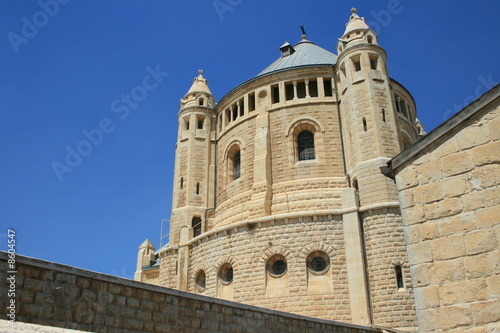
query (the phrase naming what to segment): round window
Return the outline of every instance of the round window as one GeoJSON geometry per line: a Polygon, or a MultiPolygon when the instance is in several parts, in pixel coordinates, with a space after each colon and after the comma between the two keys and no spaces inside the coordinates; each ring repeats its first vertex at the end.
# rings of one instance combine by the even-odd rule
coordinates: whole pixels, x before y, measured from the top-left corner
{"type": "Polygon", "coordinates": [[[204,271],[202,270],[200,270],[197,275],[195,280],[196,284],[196,289],[197,287],[198,292],[202,292],[205,290],[206,284],[206,276],[204,271]]]}
{"type": "Polygon", "coordinates": [[[327,254],[321,251],[317,251],[313,252],[307,257],[306,261],[308,269],[310,272],[316,275],[320,275],[324,274],[328,271],[330,263],[330,260],[327,254]]]}
{"type": "Polygon", "coordinates": [[[274,277],[279,277],[283,275],[287,270],[287,262],[285,257],[281,255],[277,254],[269,258],[266,265],[266,269],[269,274],[274,277]]]}
{"type": "Polygon", "coordinates": [[[223,284],[230,284],[233,280],[233,270],[232,266],[228,263],[226,263],[220,268],[219,273],[219,278],[223,284]]]}

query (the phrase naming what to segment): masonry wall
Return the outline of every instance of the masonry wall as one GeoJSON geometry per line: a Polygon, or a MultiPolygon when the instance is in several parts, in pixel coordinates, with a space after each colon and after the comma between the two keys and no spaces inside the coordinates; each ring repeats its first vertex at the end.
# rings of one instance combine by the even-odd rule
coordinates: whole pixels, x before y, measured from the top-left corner
{"type": "Polygon", "coordinates": [[[368,270],[374,321],[378,325],[412,331],[416,326],[414,297],[402,224],[401,214],[398,208],[381,208],[362,213],[364,229],[368,270]],[[395,266],[400,266],[402,270],[403,288],[398,287],[395,266]]]}
{"type": "Polygon", "coordinates": [[[411,153],[412,148],[418,150],[418,154],[401,162],[395,159],[396,177],[401,204],[410,265],[413,282],[419,327],[421,332],[464,332],[474,328],[473,332],[486,332],[500,325],[500,167],[500,90],[498,86],[436,130],[421,146],[411,147],[407,153],[411,153]]]}
{"type": "Polygon", "coordinates": [[[206,287],[202,294],[213,297],[226,297],[221,294],[218,273],[223,264],[230,263],[234,269],[232,287],[233,291],[231,300],[248,304],[258,306],[326,319],[351,323],[351,313],[342,221],[341,216],[317,215],[272,220],[249,227],[241,226],[214,235],[190,245],[189,276],[189,291],[197,292],[195,281],[198,270],[204,270],[206,277],[206,287]],[[328,271],[321,276],[309,276],[306,264],[307,255],[315,251],[321,251],[330,257],[330,265],[328,271]],[[287,260],[287,272],[279,278],[270,276],[266,269],[266,263],[274,254],[280,254],[287,260]],[[320,283],[321,291],[313,290],[320,283]],[[279,291],[274,287],[279,284],[279,291]]]}
{"type": "MultiPolygon", "coordinates": [[[[348,333],[377,332],[375,329],[289,314],[207,297],[151,285],[31,258],[17,256],[16,295],[16,321],[96,332],[302,332],[337,332],[348,333]]],[[[0,252],[1,269],[0,278],[4,287],[6,286],[7,256],[6,252],[0,252]]],[[[8,301],[7,294],[3,291],[0,297],[0,306],[5,309],[8,301]]]]}

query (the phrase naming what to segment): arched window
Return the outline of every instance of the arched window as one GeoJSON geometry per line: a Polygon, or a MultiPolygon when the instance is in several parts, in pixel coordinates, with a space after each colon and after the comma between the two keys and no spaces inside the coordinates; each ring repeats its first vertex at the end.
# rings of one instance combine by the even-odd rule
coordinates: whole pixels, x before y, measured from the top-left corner
{"type": "Polygon", "coordinates": [[[230,263],[225,263],[227,264],[222,265],[220,269],[219,268],[219,272],[218,276],[220,281],[224,284],[230,284],[233,280],[233,268],[230,263]]]}
{"type": "Polygon", "coordinates": [[[195,283],[197,291],[201,293],[202,292],[205,290],[206,284],[206,275],[204,270],[200,270],[197,274],[195,278],[195,283]]]}
{"type": "Polygon", "coordinates": [[[330,266],[330,260],[329,256],[325,253],[321,251],[315,251],[311,253],[310,253],[306,259],[306,265],[309,271],[310,272],[315,275],[324,275],[328,270],[330,266]]]}
{"type": "Polygon", "coordinates": [[[297,138],[297,142],[299,161],[310,160],[316,159],[315,158],[314,135],[312,132],[305,130],[298,134],[297,138]]]}

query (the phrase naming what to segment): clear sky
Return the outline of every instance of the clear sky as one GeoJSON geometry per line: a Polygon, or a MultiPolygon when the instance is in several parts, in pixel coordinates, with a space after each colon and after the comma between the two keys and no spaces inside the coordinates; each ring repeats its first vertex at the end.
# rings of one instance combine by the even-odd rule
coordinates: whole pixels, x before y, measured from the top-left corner
{"type": "Polygon", "coordinates": [[[308,39],[335,53],[336,40],[342,35],[352,7],[357,7],[359,12],[379,35],[379,44],[387,50],[389,74],[411,92],[417,104],[417,115],[429,132],[447,118],[500,81],[500,1],[426,0],[349,1],[243,0],[166,1],[152,0],[0,0],[0,248],[5,252],[8,227],[16,230],[17,253],[128,278],[133,278],[138,246],[148,237],[158,248],[160,233],[160,221],[170,217],[172,183],[179,100],[187,91],[201,67],[215,97],[219,99],[235,86],[251,78],[280,56],[278,48],[286,41],[293,44],[300,40],[300,24],[305,26],[308,39]]]}

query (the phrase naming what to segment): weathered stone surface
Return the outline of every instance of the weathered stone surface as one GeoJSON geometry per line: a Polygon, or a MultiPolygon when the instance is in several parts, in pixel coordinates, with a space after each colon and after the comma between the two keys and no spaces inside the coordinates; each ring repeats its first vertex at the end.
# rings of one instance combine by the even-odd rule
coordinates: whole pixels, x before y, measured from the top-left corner
{"type": "Polygon", "coordinates": [[[471,325],[473,322],[471,311],[469,307],[461,306],[451,306],[449,307],[443,307],[439,308],[434,311],[434,318],[435,326],[445,330],[450,329],[456,328],[460,326],[471,325]]]}

